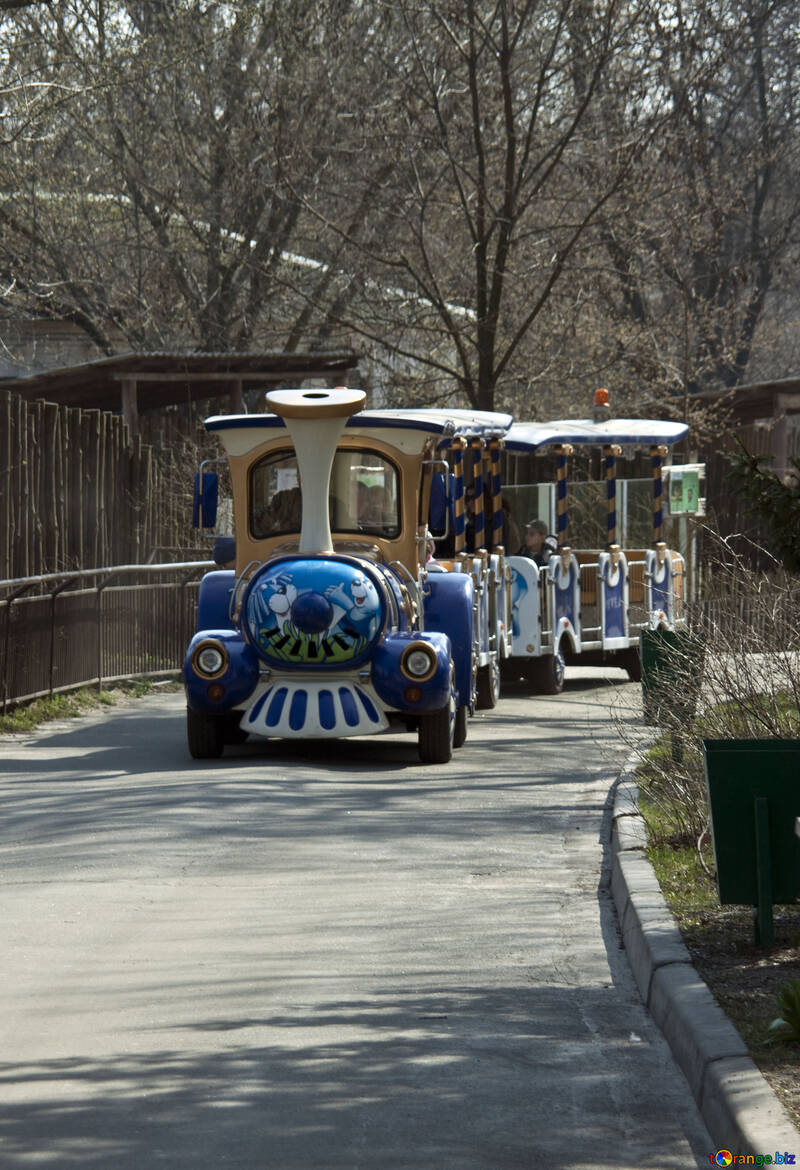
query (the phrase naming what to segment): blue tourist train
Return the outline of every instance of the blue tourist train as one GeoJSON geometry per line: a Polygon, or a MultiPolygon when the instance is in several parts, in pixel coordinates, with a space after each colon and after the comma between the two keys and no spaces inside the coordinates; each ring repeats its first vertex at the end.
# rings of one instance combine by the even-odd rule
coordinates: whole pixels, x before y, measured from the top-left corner
{"type": "MultiPolygon", "coordinates": [[[[502,548],[487,549],[494,512],[480,514],[481,529],[467,551],[463,469],[465,453],[476,453],[470,465],[479,483],[497,470],[496,453],[513,420],[507,414],[453,410],[367,411],[363,392],[341,388],[330,390],[281,390],[267,394],[268,414],[216,416],[205,423],[225,447],[232,487],[235,540],[221,539],[214,554],[221,567],[205,575],[199,591],[197,628],[184,662],[189,750],[194,758],[213,758],[244,737],[333,738],[402,730],[416,733],[420,759],[427,763],[445,763],[466,738],[469,714],[498,701],[501,660],[511,654],[510,579],[502,548]]],[[[213,525],[214,473],[204,472],[197,483],[197,510],[213,525]]]]}
{"type": "MultiPolygon", "coordinates": [[[[621,665],[633,680],[640,678],[639,632],[649,628],[673,628],[684,621],[685,567],[683,555],[668,545],[663,494],[669,449],[688,433],[682,422],[611,418],[606,391],[599,391],[590,419],[524,423],[504,413],[438,409],[365,410],[362,391],[342,389],[271,391],[264,414],[217,416],[205,424],[223,442],[230,474],[235,537],[219,538],[214,554],[220,567],[204,576],[198,596],[197,629],[184,661],[189,751],[196,758],[212,758],[246,738],[335,738],[393,731],[414,732],[423,763],[445,763],[467,737],[469,715],[497,704],[502,680],[526,681],[545,694],[560,692],[569,662],[621,665]],[[634,524],[633,481],[622,481],[622,521],[618,515],[617,460],[644,450],[652,468],[641,518],[634,524]],[[514,506],[521,524],[534,503],[552,529],[549,555],[533,559],[512,535],[514,506]],[[555,482],[523,484],[513,465],[526,456],[542,457],[555,482]],[[595,451],[583,461],[601,469],[599,484],[570,483],[570,457],[595,451]],[[586,518],[603,487],[603,522],[587,529],[586,518]]],[[[216,477],[202,468],[195,491],[197,521],[213,527],[216,477]]],[[[668,483],[677,509],[681,493],[697,502],[698,487],[686,465],[668,483]]]]}

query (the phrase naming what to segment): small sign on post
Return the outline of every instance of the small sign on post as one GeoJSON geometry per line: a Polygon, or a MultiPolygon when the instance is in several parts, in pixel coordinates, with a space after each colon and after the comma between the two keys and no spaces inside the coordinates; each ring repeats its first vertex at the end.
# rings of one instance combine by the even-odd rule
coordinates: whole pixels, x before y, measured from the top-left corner
{"type": "Polygon", "coordinates": [[[703,495],[705,475],[705,464],[687,464],[685,465],[673,465],[665,469],[668,487],[666,497],[670,516],[705,515],[705,499],[703,495]]]}
{"type": "Polygon", "coordinates": [[[773,905],[795,903],[800,892],[800,841],[795,829],[800,801],[800,740],[719,740],[703,739],[703,745],[720,904],[752,905],[755,909],[755,940],[757,945],[769,948],[774,942],[773,905]]]}

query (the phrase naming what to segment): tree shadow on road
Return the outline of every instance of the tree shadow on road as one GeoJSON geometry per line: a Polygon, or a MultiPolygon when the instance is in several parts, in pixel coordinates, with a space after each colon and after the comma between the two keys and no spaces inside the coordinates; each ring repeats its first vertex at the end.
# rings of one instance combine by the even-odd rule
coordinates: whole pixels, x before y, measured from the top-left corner
{"type": "MultiPolygon", "coordinates": [[[[95,1058],[84,1056],[2,1065],[0,1079],[8,1103],[0,1115],[5,1170],[21,1167],[139,1170],[163,1164],[173,1170],[230,1166],[243,1168],[382,1167],[447,1170],[547,1167],[651,1167],[655,1170],[688,1165],[679,1103],[664,1098],[659,1051],[637,1038],[644,1009],[618,1001],[607,987],[451,987],[442,972],[442,985],[434,992],[410,994],[400,988],[366,998],[339,998],[287,1005],[260,1015],[236,1013],[236,988],[222,987],[233,1009],[225,1018],[174,1020],[183,1042],[175,1046],[95,1058]]],[[[143,1036],[130,1038],[140,1050],[143,1036]]]]}

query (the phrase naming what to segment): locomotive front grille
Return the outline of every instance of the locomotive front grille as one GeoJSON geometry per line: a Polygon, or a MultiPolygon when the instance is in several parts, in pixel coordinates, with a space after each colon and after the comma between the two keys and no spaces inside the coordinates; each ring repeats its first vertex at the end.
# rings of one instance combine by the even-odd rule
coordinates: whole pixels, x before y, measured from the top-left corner
{"type": "Polygon", "coordinates": [[[250,734],[291,738],[336,738],[376,733],[387,729],[388,721],[372,689],[359,682],[347,680],[294,680],[284,679],[272,683],[256,698],[240,721],[240,727],[250,734]]]}

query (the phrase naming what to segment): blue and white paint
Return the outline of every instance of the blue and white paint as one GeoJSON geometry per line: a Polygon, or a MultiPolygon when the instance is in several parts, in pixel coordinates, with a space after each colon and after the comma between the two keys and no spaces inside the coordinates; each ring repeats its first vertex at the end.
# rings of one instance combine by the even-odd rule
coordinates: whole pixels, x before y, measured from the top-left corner
{"type": "Polygon", "coordinates": [[[674,591],[672,557],[664,542],[659,542],[654,550],[648,550],[645,555],[646,604],[652,629],[665,628],[670,630],[674,629],[674,591]]]}
{"type": "Polygon", "coordinates": [[[629,646],[628,612],[629,604],[628,569],[625,555],[617,545],[609,551],[600,553],[598,560],[598,576],[602,645],[604,649],[623,649],[629,646]]]}
{"type": "Polygon", "coordinates": [[[548,582],[551,591],[553,647],[556,653],[559,649],[562,638],[566,637],[573,651],[579,653],[581,649],[580,576],[580,568],[575,554],[566,546],[560,549],[559,553],[552,556],[547,568],[548,582]]]}
{"type": "Polygon", "coordinates": [[[259,653],[269,662],[313,667],[340,666],[359,659],[379,635],[385,624],[385,606],[378,588],[364,567],[342,559],[304,559],[294,558],[268,567],[251,581],[245,601],[245,618],[251,641],[259,653]]]}

